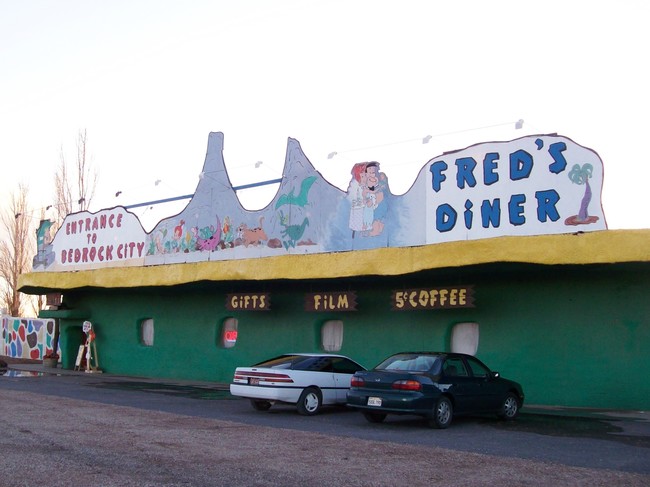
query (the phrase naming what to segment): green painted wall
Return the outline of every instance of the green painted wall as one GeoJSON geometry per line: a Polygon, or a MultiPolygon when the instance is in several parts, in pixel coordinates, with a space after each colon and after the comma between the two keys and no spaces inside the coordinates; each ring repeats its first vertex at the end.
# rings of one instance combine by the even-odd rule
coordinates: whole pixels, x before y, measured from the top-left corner
{"type": "MultiPolygon", "coordinates": [[[[480,338],[477,356],[504,376],[522,382],[529,404],[635,409],[650,409],[649,355],[650,345],[650,266],[641,264],[579,267],[553,267],[514,265],[488,266],[441,272],[428,272],[405,278],[325,281],[305,283],[296,282],[207,284],[185,287],[115,291],[92,289],[65,294],[67,305],[91,310],[90,318],[95,327],[100,369],[113,374],[229,382],[236,365],[249,365],[283,352],[320,350],[320,326],[330,318],[344,321],[343,353],[371,368],[391,353],[404,350],[449,350],[451,331],[455,323],[470,321],[480,323],[480,338]],[[392,312],[389,300],[393,289],[456,285],[475,284],[476,307],[472,309],[392,312]],[[305,292],[352,290],[357,292],[358,311],[343,313],[308,313],[303,310],[305,292]],[[272,311],[228,313],[224,306],[226,293],[271,291],[272,311]],[[231,315],[239,320],[238,341],[233,349],[225,349],[219,344],[222,321],[231,315]],[[139,322],[152,317],[155,325],[154,347],[139,344],[139,322]]],[[[81,327],[81,321],[61,326],[81,327]]]]}

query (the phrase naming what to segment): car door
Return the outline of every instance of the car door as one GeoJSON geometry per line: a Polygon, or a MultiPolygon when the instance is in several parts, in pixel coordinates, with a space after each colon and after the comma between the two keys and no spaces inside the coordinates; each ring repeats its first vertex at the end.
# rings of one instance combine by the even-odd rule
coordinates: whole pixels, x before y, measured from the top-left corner
{"type": "Polygon", "coordinates": [[[494,380],[492,372],[484,364],[474,357],[467,357],[466,360],[472,376],[472,380],[475,385],[475,394],[474,407],[476,411],[492,411],[498,409],[500,397],[498,389],[498,382],[494,380]]]}
{"type": "Polygon", "coordinates": [[[336,402],[336,386],[331,357],[325,356],[308,356],[300,362],[299,368],[304,371],[305,376],[303,378],[304,386],[312,385],[316,386],[320,389],[322,394],[323,404],[331,404],[336,402]]]}
{"type": "Polygon", "coordinates": [[[353,374],[358,371],[365,370],[362,366],[344,357],[332,357],[332,368],[336,391],[336,401],[340,403],[345,403],[347,400],[347,393],[350,387],[350,382],[353,374]]]}
{"type": "Polygon", "coordinates": [[[443,364],[440,385],[449,393],[454,397],[455,406],[454,408],[456,412],[461,413],[470,411],[475,400],[474,395],[476,394],[466,366],[461,357],[448,357],[443,364]]]}

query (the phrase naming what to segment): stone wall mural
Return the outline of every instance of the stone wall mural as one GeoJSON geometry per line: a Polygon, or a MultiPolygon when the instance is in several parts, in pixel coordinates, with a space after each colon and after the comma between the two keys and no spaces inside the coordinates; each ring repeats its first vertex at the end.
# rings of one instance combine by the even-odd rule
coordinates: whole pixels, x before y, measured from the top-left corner
{"type": "Polygon", "coordinates": [[[43,319],[21,318],[3,316],[1,320],[2,326],[2,348],[0,351],[0,355],[16,358],[21,358],[35,360],[41,360],[46,355],[52,352],[55,321],[51,319],[43,319]]]}

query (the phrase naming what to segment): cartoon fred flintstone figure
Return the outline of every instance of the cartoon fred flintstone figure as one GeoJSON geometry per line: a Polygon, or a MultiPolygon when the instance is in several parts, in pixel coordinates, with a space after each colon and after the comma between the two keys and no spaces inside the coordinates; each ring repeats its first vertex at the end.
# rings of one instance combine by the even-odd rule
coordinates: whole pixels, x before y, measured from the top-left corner
{"type": "Polygon", "coordinates": [[[379,172],[379,162],[372,162],[358,163],[353,166],[351,172],[352,177],[347,191],[348,199],[350,203],[350,214],[348,226],[352,231],[353,238],[357,235],[364,237],[372,237],[380,235],[384,228],[384,221],[387,211],[386,191],[388,190],[387,178],[384,173],[379,172]]]}

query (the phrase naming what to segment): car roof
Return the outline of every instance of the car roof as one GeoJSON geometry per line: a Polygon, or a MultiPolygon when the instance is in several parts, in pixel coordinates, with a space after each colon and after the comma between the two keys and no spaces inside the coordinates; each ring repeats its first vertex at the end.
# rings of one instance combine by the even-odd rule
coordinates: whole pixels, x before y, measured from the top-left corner
{"type": "Polygon", "coordinates": [[[468,354],[456,352],[429,351],[401,351],[403,352],[398,352],[391,355],[391,356],[404,354],[419,355],[429,355],[452,356],[458,356],[469,357],[470,355],[468,354]]]}
{"type": "Polygon", "coordinates": [[[298,356],[319,357],[336,357],[349,358],[349,357],[342,355],[338,354],[322,353],[308,353],[298,352],[296,353],[285,353],[281,355],[284,356],[291,356],[293,355],[298,356]]]}

